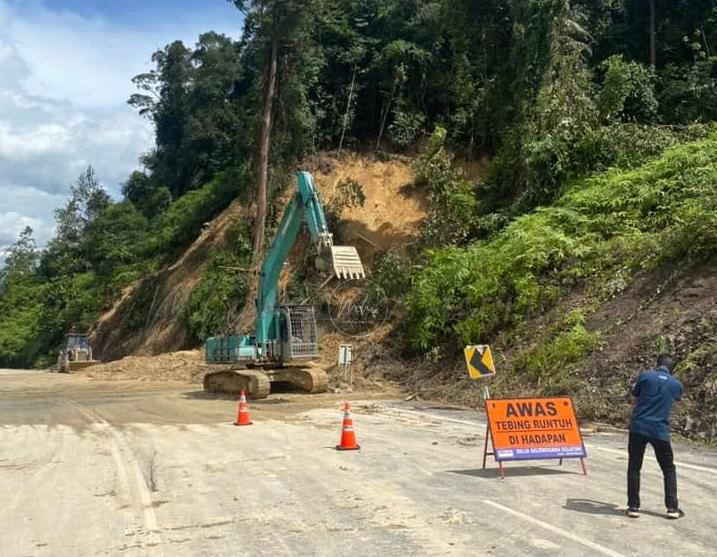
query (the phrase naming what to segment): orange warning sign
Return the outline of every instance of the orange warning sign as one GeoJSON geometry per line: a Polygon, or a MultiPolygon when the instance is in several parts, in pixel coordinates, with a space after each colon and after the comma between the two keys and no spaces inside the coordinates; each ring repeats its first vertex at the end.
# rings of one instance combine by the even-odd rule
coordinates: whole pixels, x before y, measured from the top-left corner
{"type": "Polygon", "coordinates": [[[568,397],[552,397],[547,398],[489,399],[485,400],[488,424],[496,461],[559,458],[583,458],[587,456],[573,406],[572,399],[568,397]]]}

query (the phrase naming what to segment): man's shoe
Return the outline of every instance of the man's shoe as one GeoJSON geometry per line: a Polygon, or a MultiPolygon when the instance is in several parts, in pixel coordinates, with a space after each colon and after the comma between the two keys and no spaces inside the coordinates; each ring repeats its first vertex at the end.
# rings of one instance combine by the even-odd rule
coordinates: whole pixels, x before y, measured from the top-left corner
{"type": "Polygon", "coordinates": [[[671,519],[678,519],[684,516],[684,512],[680,509],[667,509],[666,518],[671,519]]]}
{"type": "Polygon", "coordinates": [[[632,518],[638,518],[639,516],[639,512],[638,508],[634,507],[628,507],[625,512],[626,516],[632,518]]]}

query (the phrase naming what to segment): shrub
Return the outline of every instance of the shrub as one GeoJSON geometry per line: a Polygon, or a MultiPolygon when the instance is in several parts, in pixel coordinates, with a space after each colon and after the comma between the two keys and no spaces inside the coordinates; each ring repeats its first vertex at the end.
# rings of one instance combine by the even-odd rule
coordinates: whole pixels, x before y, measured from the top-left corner
{"type": "Polygon", "coordinates": [[[145,246],[146,256],[153,257],[170,258],[192,242],[199,234],[206,223],[210,221],[246,188],[245,184],[250,183],[251,173],[248,164],[235,170],[222,173],[200,189],[190,191],[169,206],[153,223],[150,236],[145,246]]]}
{"type": "Polygon", "coordinates": [[[233,327],[237,312],[244,305],[248,289],[248,277],[244,269],[250,266],[252,251],[248,232],[244,222],[239,222],[228,233],[226,247],[212,257],[202,278],[192,291],[182,311],[182,315],[190,331],[196,340],[201,341],[212,335],[225,333],[233,327]]]}
{"type": "Polygon", "coordinates": [[[432,246],[451,244],[460,244],[470,237],[473,229],[474,218],[477,211],[477,203],[473,186],[470,182],[461,178],[453,165],[452,155],[444,148],[447,131],[438,126],[429,139],[429,147],[416,162],[414,169],[416,176],[416,186],[425,190],[431,203],[431,214],[424,224],[422,231],[422,239],[425,244],[432,246]]]}
{"type": "Polygon", "coordinates": [[[536,382],[541,388],[541,393],[546,395],[563,394],[570,391],[573,381],[571,364],[577,362],[598,345],[600,335],[586,331],[584,324],[584,315],[577,310],[570,313],[546,334],[540,343],[521,353],[516,360],[516,370],[521,371],[528,378],[536,382]]]}

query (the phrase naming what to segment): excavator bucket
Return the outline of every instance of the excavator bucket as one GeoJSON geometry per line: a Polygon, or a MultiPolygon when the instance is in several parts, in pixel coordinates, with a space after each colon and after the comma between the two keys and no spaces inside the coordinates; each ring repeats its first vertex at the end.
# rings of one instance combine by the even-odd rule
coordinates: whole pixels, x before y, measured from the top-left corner
{"type": "Polygon", "coordinates": [[[365,273],[364,268],[356,248],[352,246],[331,246],[332,258],[332,265],[335,276],[341,279],[352,279],[365,278],[365,273]]]}

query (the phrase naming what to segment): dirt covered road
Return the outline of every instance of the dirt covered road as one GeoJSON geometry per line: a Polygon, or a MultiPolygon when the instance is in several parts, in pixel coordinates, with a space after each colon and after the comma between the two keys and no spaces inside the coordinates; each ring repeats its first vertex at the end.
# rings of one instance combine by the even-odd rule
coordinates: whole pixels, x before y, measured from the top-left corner
{"type": "Polygon", "coordinates": [[[92,381],[86,377],[0,371],[0,554],[4,557],[37,556],[341,556],[515,555],[520,556],[709,556],[717,545],[717,531],[714,527],[717,493],[717,453],[680,444],[676,447],[680,499],[688,517],[672,522],[662,518],[661,474],[653,458],[646,459],[643,480],[643,516],[631,521],[620,513],[624,501],[625,437],[619,433],[586,436],[589,476],[582,476],[576,461],[508,465],[507,480],[498,480],[496,470],[480,470],[484,428],[482,417],[474,412],[355,396],[354,422],[362,451],[342,453],[335,451],[341,421],[340,396],[279,394],[249,405],[254,426],[239,429],[229,424],[235,413],[234,401],[208,398],[187,384],[92,381]]]}

